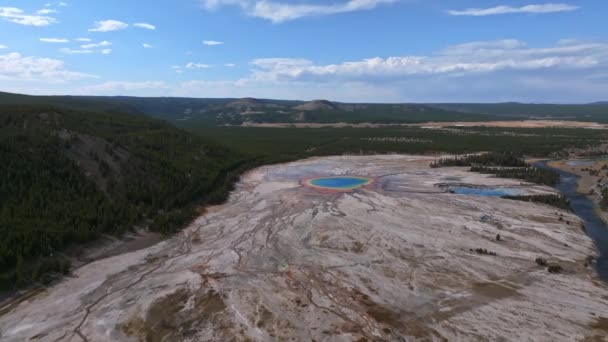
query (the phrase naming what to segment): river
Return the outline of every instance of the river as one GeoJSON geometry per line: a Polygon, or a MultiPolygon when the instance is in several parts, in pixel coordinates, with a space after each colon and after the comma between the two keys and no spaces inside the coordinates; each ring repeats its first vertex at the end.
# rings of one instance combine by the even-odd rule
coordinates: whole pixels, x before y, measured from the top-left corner
{"type": "Polygon", "coordinates": [[[599,275],[603,280],[608,281],[608,226],[601,220],[596,211],[594,203],[585,195],[578,192],[577,189],[578,176],[565,171],[548,166],[546,162],[539,162],[534,165],[536,166],[550,169],[560,174],[560,182],[553,187],[558,190],[568,198],[572,211],[584,221],[586,234],[592,238],[600,254],[596,260],[595,266],[599,275]]]}

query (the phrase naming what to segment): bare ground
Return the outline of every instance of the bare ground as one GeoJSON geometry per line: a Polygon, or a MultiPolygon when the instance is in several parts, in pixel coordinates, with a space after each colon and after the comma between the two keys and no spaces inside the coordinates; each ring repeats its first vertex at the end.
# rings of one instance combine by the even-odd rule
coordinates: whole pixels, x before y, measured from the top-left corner
{"type": "Polygon", "coordinates": [[[11,309],[0,317],[0,338],[4,341],[36,340],[41,341],[339,341],[461,341],[513,340],[518,341],[599,341],[606,337],[605,323],[608,316],[608,285],[599,281],[593,271],[583,266],[586,256],[596,254],[591,240],[582,232],[574,215],[546,205],[444,193],[435,184],[449,182],[503,186],[518,186],[531,193],[553,192],[550,188],[471,173],[462,168],[429,169],[430,157],[398,156],[317,158],[256,169],[244,176],[227,203],[210,210],[179,235],[146,249],[94,262],[77,270],[72,277],[11,309]],[[346,174],[375,178],[374,184],[348,193],[321,192],[301,184],[303,178],[346,174]],[[533,261],[540,256],[565,268],[561,274],[551,274],[533,261]],[[497,256],[478,254],[478,247],[496,252],[497,256]],[[559,220],[560,215],[574,224],[569,225],[559,220]]]}
{"type": "Polygon", "coordinates": [[[387,124],[365,123],[354,124],[346,123],[261,123],[247,122],[242,125],[246,127],[259,127],[282,128],[292,127],[299,128],[345,127],[360,127],[371,128],[401,126],[408,126],[429,128],[433,128],[437,129],[451,127],[492,127],[515,128],[547,128],[551,127],[570,128],[604,129],[608,129],[608,125],[592,122],[569,121],[561,120],[522,120],[520,121],[490,121],[468,122],[432,122],[416,124],[387,124]]]}

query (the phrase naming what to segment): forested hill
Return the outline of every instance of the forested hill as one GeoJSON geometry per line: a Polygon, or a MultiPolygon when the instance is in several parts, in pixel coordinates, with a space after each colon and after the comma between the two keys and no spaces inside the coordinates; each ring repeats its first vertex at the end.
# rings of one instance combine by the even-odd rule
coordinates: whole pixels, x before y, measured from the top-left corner
{"type": "Polygon", "coordinates": [[[136,115],[77,111],[51,105],[35,104],[4,104],[0,103],[0,258],[0,289],[8,290],[17,285],[49,280],[49,272],[65,272],[68,266],[61,252],[65,247],[94,239],[103,233],[119,234],[129,230],[136,224],[148,223],[153,231],[170,232],[181,226],[193,216],[195,203],[216,202],[224,199],[244,159],[226,148],[180,130],[166,123],[136,115]]]}
{"type": "Polygon", "coordinates": [[[597,102],[589,104],[532,104],[512,102],[504,103],[442,103],[428,104],[432,107],[449,111],[456,111],[464,113],[489,114],[510,119],[516,118],[523,119],[558,119],[603,122],[608,122],[608,102],[597,102]]]}
{"type": "Polygon", "coordinates": [[[143,114],[175,123],[180,123],[180,127],[187,124],[228,125],[240,125],[246,122],[261,123],[336,123],[340,122],[353,123],[417,123],[431,121],[486,121],[498,118],[491,115],[451,111],[420,104],[355,104],[332,102],[326,100],[304,101],[295,101],[247,98],[187,98],[165,97],[130,97],[122,96],[114,97],[92,96],[32,96],[0,92],[0,103],[40,103],[57,105],[77,110],[95,108],[99,111],[110,112],[119,111],[128,113],[143,114]]]}
{"type": "Polygon", "coordinates": [[[294,101],[248,98],[188,98],[166,97],[130,97],[122,96],[114,97],[92,96],[32,96],[0,92],[0,104],[36,103],[49,104],[77,110],[87,110],[94,107],[96,111],[142,114],[175,123],[179,126],[198,125],[240,125],[244,123],[390,123],[416,123],[438,121],[476,121],[542,119],[548,118],[570,120],[608,122],[608,105],[605,101],[589,104],[532,104],[511,102],[501,103],[400,103],[391,104],[371,103],[345,103],[323,100],[307,101],[294,101]]]}

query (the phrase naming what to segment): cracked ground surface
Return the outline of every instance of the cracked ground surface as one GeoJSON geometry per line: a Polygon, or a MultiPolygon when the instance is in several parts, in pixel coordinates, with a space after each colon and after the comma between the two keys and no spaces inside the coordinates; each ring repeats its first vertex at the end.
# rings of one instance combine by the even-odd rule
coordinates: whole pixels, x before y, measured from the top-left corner
{"type": "Polygon", "coordinates": [[[429,169],[431,158],[410,156],[319,157],[315,159],[259,168],[245,175],[226,204],[214,207],[173,238],[146,249],[94,262],[75,271],[73,276],[26,301],[0,318],[0,341],[270,341],[503,341],[604,341],[608,333],[608,289],[584,263],[587,256],[596,254],[592,242],[580,228],[580,220],[572,214],[549,206],[511,200],[449,194],[436,185],[446,183],[517,187],[530,194],[553,192],[550,188],[471,173],[462,168],[429,169]],[[374,178],[374,183],[350,192],[323,191],[303,185],[302,179],[334,175],[353,175],[374,178]],[[534,261],[538,256],[560,264],[565,272],[552,275],[534,261]],[[476,253],[477,248],[495,252],[496,256],[476,253]]]}

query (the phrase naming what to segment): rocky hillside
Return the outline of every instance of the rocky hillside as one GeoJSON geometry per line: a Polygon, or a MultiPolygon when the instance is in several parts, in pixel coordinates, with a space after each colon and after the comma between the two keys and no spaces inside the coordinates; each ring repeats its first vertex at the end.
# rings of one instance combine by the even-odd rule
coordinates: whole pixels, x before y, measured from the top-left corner
{"type": "Polygon", "coordinates": [[[194,203],[217,202],[223,199],[229,187],[233,170],[239,167],[239,157],[228,149],[177,129],[166,123],[135,115],[77,111],[55,106],[22,104],[18,105],[0,105],[0,199],[0,289],[8,290],[17,286],[50,279],[47,274],[65,272],[70,267],[60,253],[65,247],[93,240],[102,234],[121,234],[144,222],[154,231],[171,232],[180,227],[192,217],[194,203]]]}
{"type": "Polygon", "coordinates": [[[458,113],[426,106],[409,104],[396,104],[392,105],[382,104],[349,104],[333,102],[326,100],[316,100],[307,102],[266,100],[244,98],[223,103],[216,103],[197,108],[188,108],[184,110],[184,114],[175,120],[180,124],[186,126],[192,123],[198,123],[202,122],[223,125],[240,125],[246,123],[366,123],[404,123],[434,121],[465,120],[489,120],[492,116],[467,113],[458,113]]]}
{"type": "Polygon", "coordinates": [[[293,107],[294,110],[309,111],[318,111],[333,110],[337,109],[337,106],[331,102],[326,100],[315,100],[313,101],[307,102],[297,106],[293,107]]]}

